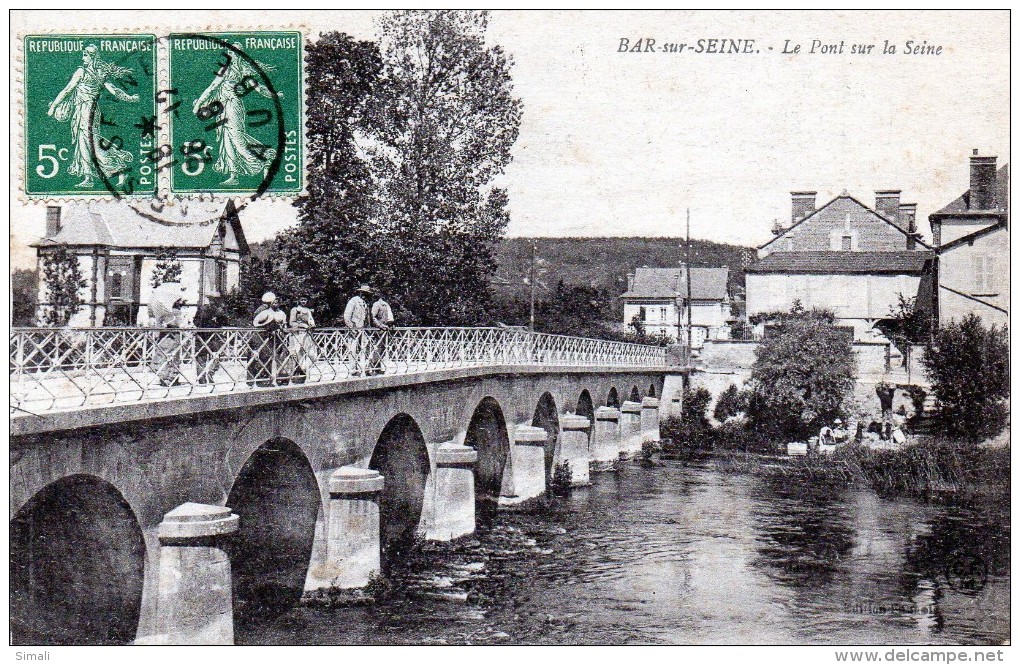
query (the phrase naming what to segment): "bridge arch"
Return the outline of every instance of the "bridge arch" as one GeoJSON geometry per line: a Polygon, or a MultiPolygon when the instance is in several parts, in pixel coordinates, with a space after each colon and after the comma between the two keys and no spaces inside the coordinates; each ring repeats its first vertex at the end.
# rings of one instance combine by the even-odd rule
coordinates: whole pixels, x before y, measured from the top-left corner
{"type": "Polygon", "coordinates": [[[400,413],[389,420],[378,439],[368,466],[385,477],[380,503],[380,533],[383,564],[384,570],[408,552],[413,544],[421,517],[426,484],[430,470],[429,456],[424,436],[416,421],[407,413],[400,413]]]}
{"type": "Polygon", "coordinates": [[[610,388],[607,397],[606,406],[615,408],[619,408],[621,404],[619,398],[619,394],[615,386],[610,388]]]}
{"type": "Polygon", "coordinates": [[[640,391],[635,384],[630,391],[629,401],[636,402],[641,402],[642,397],[640,391]]]}
{"type": "Polygon", "coordinates": [[[583,389],[580,394],[576,404],[575,413],[588,419],[589,423],[588,434],[589,444],[590,444],[594,420],[594,404],[590,393],[587,389],[583,389]]]}
{"type": "Polygon", "coordinates": [[[251,629],[274,619],[300,601],[310,562],[317,518],[321,507],[321,495],[313,469],[302,449],[291,440],[278,437],[268,441],[253,452],[242,467],[228,495],[226,504],[240,517],[239,531],[226,543],[232,565],[235,621],[240,630],[251,629]]]}
{"type": "Polygon", "coordinates": [[[56,645],[63,644],[125,644],[135,639],[141,608],[146,550],[141,528],[133,511],[121,493],[109,482],[91,475],[75,474],[50,483],[38,492],[19,510],[11,521],[10,572],[11,639],[14,644],[56,645]]]}
{"type": "Polygon", "coordinates": [[[478,459],[475,466],[475,484],[476,500],[483,502],[498,502],[504,480],[506,465],[510,452],[510,443],[504,414],[498,402],[490,395],[481,400],[475,409],[469,423],[464,444],[473,447],[478,451],[478,459]]]}
{"type": "Polygon", "coordinates": [[[549,434],[545,447],[545,464],[546,486],[547,492],[550,491],[554,465],[559,453],[558,441],[560,428],[559,427],[558,409],[551,393],[545,392],[540,397],[535,408],[532,420],[532,425],[543,429],[549,434]]]}

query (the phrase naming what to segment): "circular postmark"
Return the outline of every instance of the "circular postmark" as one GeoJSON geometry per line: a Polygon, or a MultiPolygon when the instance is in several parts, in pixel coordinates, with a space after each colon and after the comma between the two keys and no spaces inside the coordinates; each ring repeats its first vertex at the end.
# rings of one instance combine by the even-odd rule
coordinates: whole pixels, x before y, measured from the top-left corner
{"type": "MultiPolygon", "coordinates": [[[[237,103],[254,91],[270,100],[271,111],[261,110],[259,126],[274,125],[273,139],[266,145],[254,139],[237,126],[245,121],[242,101],[240,114],[227,102],[211,98],[204,93],[192,101],[183,99],[183,93],[171,85],[156,92],[156,114],[153,118],[142,117],[136,127],[142,127],[143,134],[153,138],[153,147],[139,161],[137,167],[127,167],[111,172],[101,166],[110,149],[118,149],[116,135],[107,140],[94,131],[90,136],[90,158],[106,189],[117,199],[133,194],[134,170],[150,168],[156,174],[179,166],[186,175],[200,173],[214,162],[213,147],[219,155],[216,166],[223,169],[224,150],[242,151],[249,166],[253,161],[263,177],[252,193],[246,197],[250,201],[258,199],[269,189],[280,170],[285,150],[286,134],[281,96],[265,68],[237,44],[212,35],[188,33],[173,36],[175,38],[210,44],[221,51],[212,79],[219,87],[228,86],[220,96],[237,103]],[[183,136],[183,141],[173,137],[162,143],[157,142],[164,123],[172,123],[182,113],[193,113],[201,123],[201,131],[183,136]]],[[[97,104],[93,104],[90,120],[94,123],[103,121],[97,104]]],[[[225,184],[236,184],[236,176],[231,172],[225,184]]],[[[247,194],[251,189],[238,189],[237,195],[247,194]]]]}

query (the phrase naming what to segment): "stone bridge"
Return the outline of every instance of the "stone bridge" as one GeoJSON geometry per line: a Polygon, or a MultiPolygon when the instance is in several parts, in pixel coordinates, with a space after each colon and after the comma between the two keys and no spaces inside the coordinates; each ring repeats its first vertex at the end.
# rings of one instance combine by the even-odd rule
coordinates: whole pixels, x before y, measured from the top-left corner
{"type": "MultiPolygon", "coordinates": [[[[249,368],[236,377],[220,367],[209,391],[195,380],[203,358],[185,332],[173,341],[182,388],[157,381],[168,360],[133,362],[125,339],[120,340],[117,359],[83,352],[52,340],[12,340],[12,394],[33,395],[43,383],[49,395],[68,397],[60,381],[76,385],[81,404],[69,407],[25,399],[12,405],[10,475],[12,637],[15,643],[232,643],[235,627],[256,627],[290,608],[309,592],[359,588],[407,553],[416,539],[449,540],[474,532],[478,508],[530,509],[546,498],[556,467],[565,467],[574,486],[640,450],[643,441],[658,440],[659,400],[687,369],[667,362],[661,349],[491,331],[461,334],[421,352],[385,339],[378,372],[357,372],[370,366],[372,339],[350,338],[339,345],[344,357],[320,353],[299,370],[305,381],[281,380],[287,359],[271,358],[268,387],[248,381],[258,333],[251,333],[240,356],[221,358],[249,368]],[[93,384],[122,387],[125,374],[138,389],[97,391],[93,384]],[[322,372],[329,363],[344,371],[322,372]]],[[[301,347],[279,339],[274,352],[301,347]]],[[[166,341],[152,331],[152,344],[166,341]]]]}

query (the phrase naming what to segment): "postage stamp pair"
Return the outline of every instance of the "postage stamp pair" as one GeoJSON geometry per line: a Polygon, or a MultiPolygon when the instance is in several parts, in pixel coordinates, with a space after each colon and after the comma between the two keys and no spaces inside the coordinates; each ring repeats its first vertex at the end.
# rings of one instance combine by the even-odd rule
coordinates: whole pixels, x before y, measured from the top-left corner
{"type": "Polygon", "coordinates": [[[24,151],[23,180],[27,196],[38,199],[81,196],[152,197],[163,195],[214,194],[297,195],[303,189],[303,40],[301,32],[180,33],[160,38],[150,34],[68,34],[30,35],[23,38],[24,151]]]}

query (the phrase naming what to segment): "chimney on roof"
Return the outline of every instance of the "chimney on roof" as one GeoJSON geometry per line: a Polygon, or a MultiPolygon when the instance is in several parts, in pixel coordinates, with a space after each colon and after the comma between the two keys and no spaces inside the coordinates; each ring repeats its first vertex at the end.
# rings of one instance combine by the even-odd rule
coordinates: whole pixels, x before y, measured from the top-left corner
{"type": "Polygon", "coordinates": [[[908,250],[916,249],[915,242],[917,236],[916,215],[917,204],[913,203],[901,203],[899,206],[899,214],[898,218],[901,224],[906,227],[905,229],[908,234],[907,245],[908,250]]]}
{"type": "Polygon", "coordinates": [[[55,237],[61,230],[61,206],[47,206],[46,217],[46,237],[55,237]]]}
{"type": "Polygon", "coordinates": [[[991,210],[996,208],[994,185],[996,174],[996,166],[997,156],[983,157],[978,155],[978,150],[974,149],[970,161],[970,193],[968,206],[970,210],[991,210]]]}
{"type": "Polygon", "coordinates": [[[626,278],[627,276],[627,291],[632,291],[634,287],[635,272],[628,272],[626,278]]]}
{"type": "Polygon", "coordinates": [[[808,215],[815,211],[816,199],[817,191],[791,191],[792,205],[792,222],[796,223],[808,215]]]}
{"type": "Polygon", "coordinates": [[[891,221],[904,231],[907,230],[906,225],[899,219],[901,190],[877,190],[875,193],[875,203],[874,210],[891,221]]]}

